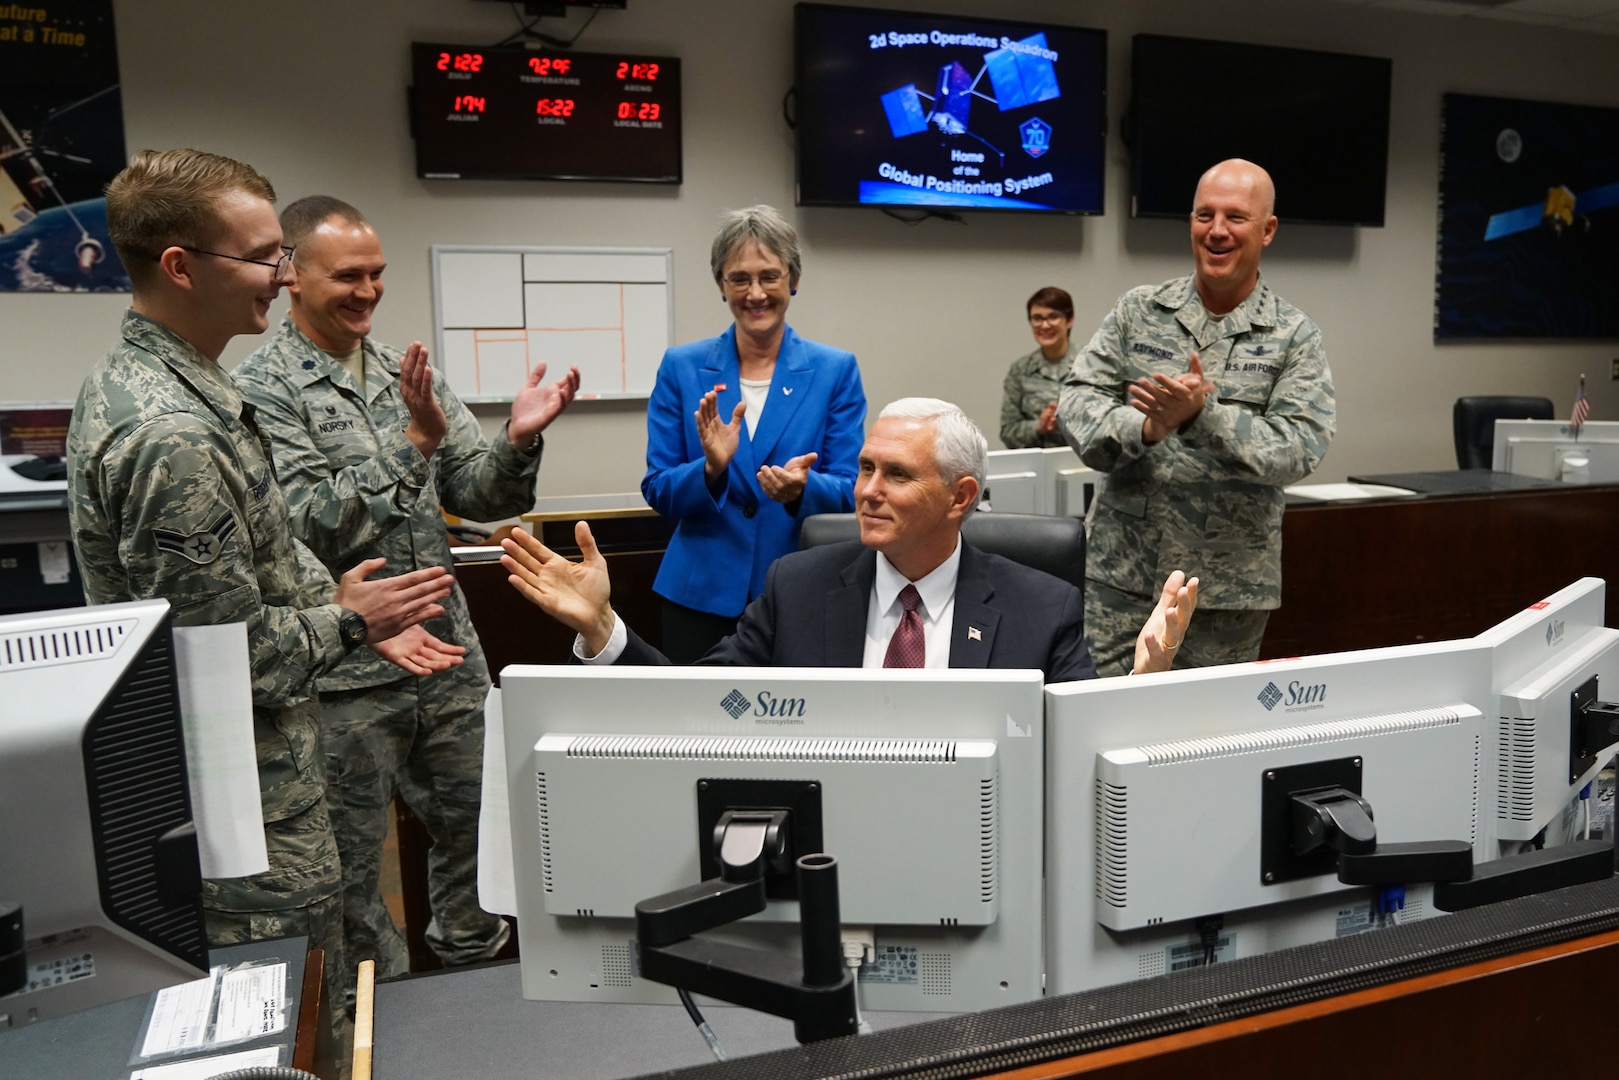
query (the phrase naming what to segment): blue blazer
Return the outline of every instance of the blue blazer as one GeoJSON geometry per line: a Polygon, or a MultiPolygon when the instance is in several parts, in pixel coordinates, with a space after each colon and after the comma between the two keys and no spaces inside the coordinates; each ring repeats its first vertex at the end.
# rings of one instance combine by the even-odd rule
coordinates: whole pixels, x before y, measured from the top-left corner
{"type": "Polygon", "coordinates": [[[751,438],[744,419],[739,445],[718,498],[710,492],[704,478],[704,457],[694,417],[702,396],[720,382],[727,388],[718,395],[719,414],[726,420],[742,397],[734,325],[717,337],[669,349],[663,357],[648,407],[647,471],[640,487],[648,503],[661,515],[678,522],[654,584],[656,593],[683,606],[723,616],[734,616],[763,591],[767,569],[778,558],[797,548],[800,521],[810,514],[851,511],[866,404],[855,355],[800,338],[789,326],[785,329],[766,404],[751,438]],[[799,504],[790,509],[766,496],[755,475],[764,464],[783,465],[791,458],[812,451],[818,454],[799,504]]]}

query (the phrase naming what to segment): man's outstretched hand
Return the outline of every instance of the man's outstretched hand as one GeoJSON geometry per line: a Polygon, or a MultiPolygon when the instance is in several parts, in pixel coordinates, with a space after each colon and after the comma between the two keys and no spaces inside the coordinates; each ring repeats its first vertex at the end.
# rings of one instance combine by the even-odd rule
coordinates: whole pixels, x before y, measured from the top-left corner
{"type": "Polygon", "coordinates": [[[510,584],[532,603],[584,637],[589,655],[599,654],[610,638],[616,620],[610,605],[610,581],[606,563],[595,543],[588,524],[581,520],[575,527],[575,537],[582,554],[580,562],[572,562],[549,548],[529,533],[518,531],[502,541],[502,564],[508,571],[510,584]]]}
{"type": "Polygon", "coordinates": [[[1155,609],[1149,616],[1137,638],[1134,674],[1170,670],[1196,606],[1199,581],[1195,577],[1188,579],[1182,571],[1176,570],[1169,575],[1155,609]]]}

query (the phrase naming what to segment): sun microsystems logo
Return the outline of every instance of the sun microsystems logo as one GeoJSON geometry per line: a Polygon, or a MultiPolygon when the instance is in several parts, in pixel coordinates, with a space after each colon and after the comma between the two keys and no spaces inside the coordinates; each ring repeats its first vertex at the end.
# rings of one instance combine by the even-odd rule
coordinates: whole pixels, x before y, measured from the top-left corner
{"type": "Polygon", "coordinates": [[[734,719],[739,717],[750,708],[750,702],[739,690],[733,689],[720,703],[721,707],[734,719]]]}
{"type": "Polygon", "coordinates": [[[1554,646],[1562,640],[1565,632],[1565,620],[1550,620],[1547,625],[1545,633],[1547,645],[1554,646]]]}
{"type": "Polygon", "coordinates": [[[1283,695],[1279,688],[1272,682],[1268,682],[1262,690],[1257,699],[1269,712],[1282,700],[1283,695]]]}

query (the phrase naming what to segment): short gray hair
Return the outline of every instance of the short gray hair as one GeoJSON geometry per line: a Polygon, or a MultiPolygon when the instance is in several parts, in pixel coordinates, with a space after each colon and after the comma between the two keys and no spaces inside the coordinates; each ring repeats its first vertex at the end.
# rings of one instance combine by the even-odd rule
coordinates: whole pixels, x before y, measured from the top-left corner
{"type": "Polygon", "coordinates": [[[972,476],[977,482],[981,493],[984,487],[987,464],[988,443],[978,426],[957,406],[942,399],[919,397],[897,399],[883,408],[877,419],[898,418],[926,421],[934,432],[936,464],[941,476],[952,483],[964,476],[972,476]]]}
{"type": "Polygon", "coordinates": [[[711,269],[716,283],[723,287],[724,266],[750,239],[756,242],[787,265],[790,287],[796,288],[801,276],[802,263],[798,237],[792,225],[773,207],[761,204],[739,210],[727,211],[721,217],[721,227],[713,242],[711,250],[711,269]]]}

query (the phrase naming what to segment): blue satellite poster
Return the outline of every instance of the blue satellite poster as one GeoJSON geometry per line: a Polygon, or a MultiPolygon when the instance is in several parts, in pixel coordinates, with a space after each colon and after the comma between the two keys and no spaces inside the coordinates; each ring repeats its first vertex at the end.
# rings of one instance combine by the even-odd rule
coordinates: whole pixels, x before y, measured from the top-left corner
{"type": "Polygon", "coordinates": [[[1435,339],[1619,339],[1619,306],[1613,302],[1614,267],[1619,266],[1619,109],[1453,94],[1444,94],[1441,148],[1440,210],[1435,339]]]}

